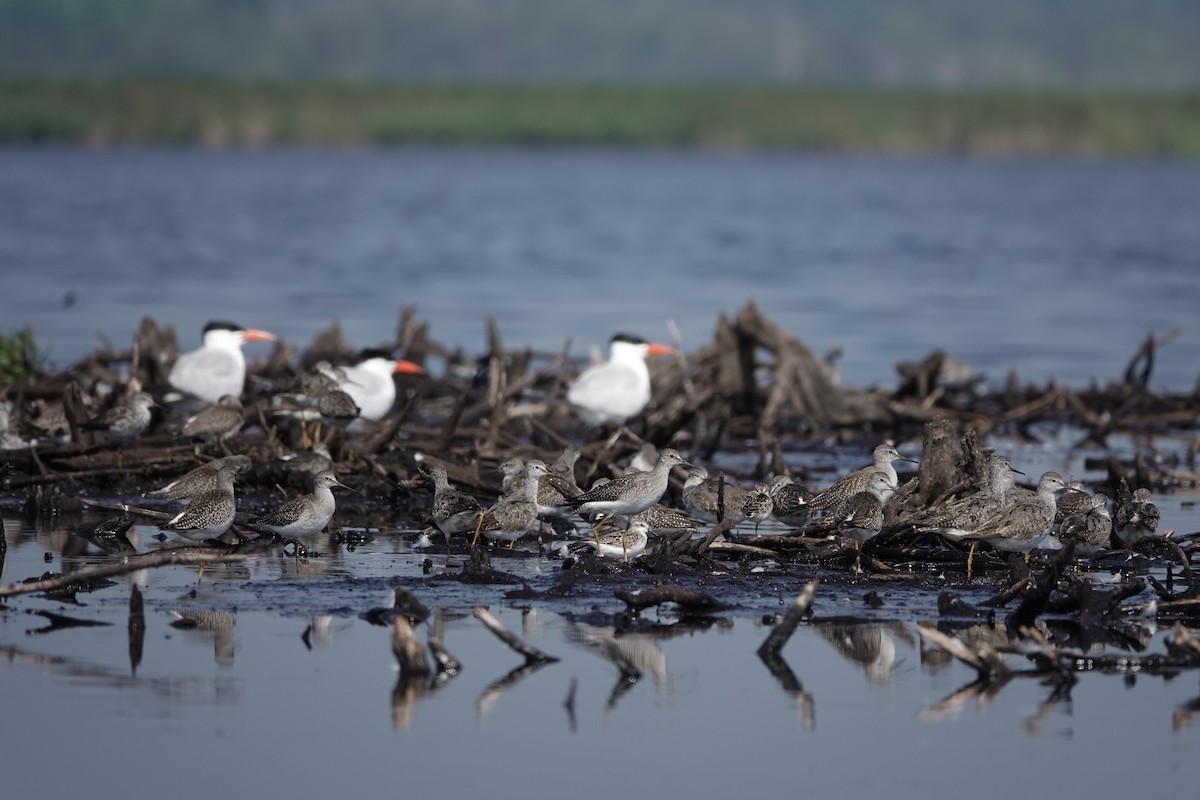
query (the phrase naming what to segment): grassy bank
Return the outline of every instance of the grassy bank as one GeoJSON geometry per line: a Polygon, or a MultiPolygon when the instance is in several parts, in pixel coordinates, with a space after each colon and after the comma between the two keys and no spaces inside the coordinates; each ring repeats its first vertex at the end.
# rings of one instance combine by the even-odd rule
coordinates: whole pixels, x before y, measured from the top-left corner
{"type": "Polygon", "coordinates": [[[172,80],[47,81],[0,78],[0,142],[72,142],[96,145],[154,143],[231,147],[289,144],[354,145],[414,144],[639,146],[761,148],[891,153],[1040,154],[1200,157],[1200,94],[1071,94],[991,91],[962,93],[905,90],[693,88],[552,88],[357,86],[231,83],[172,80]]]}

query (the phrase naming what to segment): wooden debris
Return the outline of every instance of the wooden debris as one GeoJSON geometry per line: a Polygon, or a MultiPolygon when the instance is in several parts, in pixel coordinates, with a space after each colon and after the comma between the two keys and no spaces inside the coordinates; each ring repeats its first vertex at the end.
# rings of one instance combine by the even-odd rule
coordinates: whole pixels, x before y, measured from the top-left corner
{"type": "Polygon", "coordinates": [[[682,613],[692,615],[706,615],[723,609],[724,605],[707,593],[675,587],[661,586],[643,590],[631,591],[620,589],[614,592],[615,596],[626,604],[628,613],[636,613],[647,608],[667,603],[675,603],[682,613]]]}
{"type": "Polygon", "coordinates": [[[757,652],[760,658],[765,661],[769,659],[778,658],[781,650],[802,620],[809,614],[818,584],[818,580],[812,580],[805,586],[784,615],[772,630],[757,652]]]}

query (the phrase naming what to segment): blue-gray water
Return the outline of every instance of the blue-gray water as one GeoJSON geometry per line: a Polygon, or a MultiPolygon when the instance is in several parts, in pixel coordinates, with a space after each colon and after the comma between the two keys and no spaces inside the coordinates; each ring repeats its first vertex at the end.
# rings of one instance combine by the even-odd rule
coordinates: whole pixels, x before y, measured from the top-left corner
{"type": "MultiPolygon", "coordinates": [[[[557,351],[570,335],[578,352],[623,328],[662,338],[672,317],[690,348],[709,342],[717,316],[755,298],[768,315],[820,351],[840,345],[844,381],[893,384],[893,363],[943,348],[1001,380],[1011,367],[1028,379],[1115,379],[1146,333],[1182,329],[1156,361],[1155,385],[1190,390],[1200,364],[1200,336],[1191,324],[1200,294],[1200,165],[1175,163],[902,161],[777,155],[439,150],[235,153],[0,149],[0,328],[30,323],[54,361],[65,366],[104,339],[123,347],[143,314],[176,325],[183,347],[194,345],[205,320],[223,317],[272,330],[301,347],[334,319],[358,346],[390,339],[402,304],[413,304],[438,340],[479,353],[488,314],[510,344],[557,351]]],[[[3,785],[16,794],[243,795],[563,796],[592,800],[660,792],[693,797],[727,797],[732,793],[1007,798],[1032,786],[1037,795],[1113,796],[1194,788],[1200,778],[1198,678],[1084,674],[1066,699],[1034,680],[1015,680],[993,697],[944,702],[974,677],[961,664],[938,664],[916,644],[915,621],[936,619],[936,592],[875,583],[818,589],[816,619],[866,614],[892,655],[870,669],[843,656],[817,625],[801,627],[783,653],[805,693],[788,694],[753,653],[766,635],[762,613],[779,610],[812,574],[785,567],[761,576],[772,591],[746,598],[713,628],[643,642],[645,677],[610,704],[617,672],[581,639],[604,634],[570,621],[571,600],[505,600],[501,589],[427,580],[418,554],[393,528],[352,552],[325,541],[328,558],[300,562],[273,554],[204,574],[172,567],[134,577],[146,595],[146,636],[136,672],[130,665],[127,582],[84,596],[80,607],[25,596],[0,613],[0,685],[5,687],[3,785]],[[478,601],[561,661],[496,694],[491,686],[520,660],[467,616],[449,622],[445,643],[466,665],[461,677],[420,698],[398,695],[388,630],[369,626],[354,613],[385,602],[392,581],[405,581],[428,603],[461,612],[478,601]],[[225,610],[234,627],[208,632],[172,628],[170,608],[225,610]],[[27,634],[47,622],[34,611],[53,611],[112,626],[27,634]],[[579,679],[574,730],[563,706],[572,677],[579,679]],[[871,612],[861,598],[874,587],[886,607],[871,612]]],[[[112,559],[93,550],[77,558],[66,532],[90,521],[6,517],[7,556],[0,583],[112,559]]],[[[1046,429],[1039,443],[993,441],[1029,474],[1051,469],[1087,478],[1078,431],[1046,429]]],[[[1157,496],[1166,529],[1196,530],[1199,492],[1157,496]]],[[[866,452],[822,449],[796,454],[824,476],[862,464],[866,452]]],[[[521,555],[500,565],[543,584],[559,571],[558,563],[521,555]]],[[[744,477],[739,455],[718,453],[716,463],[744,477]]],[[[1126,458],[1143,444],[1112,436],[1113,450],[1126,458]]],[[[982,585],[952,585],[974,601],[991,592],[982,585]]],[[[1156,447],[1178,454],[1187,442],[1158,440],[1156,447]]],[[[1162,630],[1146,646],[1162,653],[1162,630]]],[[[141,550],[154,529],[139,525],[141,550]]]]}
{"type": "Polygon", "coordinates": [[[352,345],[367,346],[391,339],[401,304],[413,304],[435,338],[473,353],[483,351],[485,316],[494,316],[507,343],[557,352],[569,335],[577,353],[622,329],[664,339],[666,318],[675,319],[689,348],[710,342],[717,316],[755,298],[768,315],[820,351],[843,347],[842,376],[852,385],[895,384],[894,364],[942,348],[1002,381],[1011,368],[1028,380],[1056,379],[1077,385],[1116,378],[1148,332],[1182,331],[1156,361],[1154,385],[1189,390],[1198,376],[1200,333],[1192,323],[1200,293],[1200,164],[1168,162],[889,160],[768,154],[501,150],[295,151],[220,153],[166,150],[21,149],[0,149],[0,321],[10,330],[28,321],[54,361],[65,366],[104,339],[123,347],[143,314],[176,325],[182,347],[195,346],[204,321],[219,317],[270,329],[301,347],[332,320],[340,320],[352,345]]]}

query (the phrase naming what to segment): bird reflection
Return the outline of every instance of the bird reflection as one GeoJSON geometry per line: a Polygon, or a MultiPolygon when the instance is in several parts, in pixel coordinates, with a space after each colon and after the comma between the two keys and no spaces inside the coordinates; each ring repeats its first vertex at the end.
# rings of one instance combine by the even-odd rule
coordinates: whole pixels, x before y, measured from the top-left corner
{"type": "Polygon", "coordinates": [[[234,638],[235,616],[231,612],[208,610],[173,609],[168,612],[177,619],[170,624],[176,629],[193,632],[198,637],[211,635],[213,639],[214,659],[219,665],[226,666],[233,663],[235,651],[234,638]]]}
{"type": "Polygon", "coordinates": [[[614,665],[618,671],[618,679],[609,697],[608,708],[613,708],[619,698],[629,691],[644,674],[648,674],[661,693],[668,693],[671,685],[666,663],[666,657],[655,636],[643,633],[625,633],[617,636],[613,627],[587,625],[568,620],[565,630],[564,639],[596,653],[614,665]]]}
{"type": "Polygon", "coordinates": [[[902,626],[873,623],[816,623],[812,625],[824,639],[829,642],[840,655],[863,666],[868,680],[874,684],[888,684],[891,680],[897,663],[896,632],[911,641],[902,626]]]}

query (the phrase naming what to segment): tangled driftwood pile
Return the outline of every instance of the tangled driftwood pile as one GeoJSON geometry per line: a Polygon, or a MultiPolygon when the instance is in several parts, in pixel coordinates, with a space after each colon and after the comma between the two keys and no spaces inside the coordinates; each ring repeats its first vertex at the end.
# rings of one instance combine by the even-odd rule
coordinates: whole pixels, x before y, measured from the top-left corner
{"type": "MultiPolygon", "coordinates": [[[[487,353],[475,358],[439,345],[409,310],[403,311],[392,348],[421,365],[445,364],[440,374],[400,377],[397,407],[389,417],[354,436],[339,436],[332,442],[341,471],[366,482],[372,502],[408,503],[421,473],[421,458],[446,464],[451,481],[477,492],[497,491],[492,466],[509,456],[552,458],[570,441],[582,442],[581,470],[586,478],[609,474],[637,451],[642,439],[661,447],[670,444],[702,462],[719,450],[739,450],[756,443],[759,475],[789,471],[783,454],[808,442],[912,437],[932,420],[944,420],[960,432],[1033,434],[1031,425],[1050,420],[1075,425],[1083,438],[1101,442],[1112,433],[1191,436],[1200,412],[1200,396],[1153,393],[1148,386],[1158,343],[1151,337],[1141,346],[1121,381],[1085,390],[1020,384],[1014,376],[999,390],[986,390],[939,352],[916,364],[898,366],[900,381],[895,389],[848,387],[837,382],[833,369],[799,340],[763,316],[753,303],[718,321],[713,341],[695,352],[652,363],[654,402],[622,437],[582,427],[562,400],[565,384],[579,371],[566,346],[557,357],[506,348],[494,325],[489,326],[487,353]]],[[[66,420],[63,440],[30,430],[38,446],[5,451],[4,492],[19,498],[34,489],[71,495],[82,489],[118,494],[139,492],[197,463],[196,447],[176,433],[179,421],[162,414],[140,439],[117,445],[80,424],[133,381],[153,392],[161,392],[178,349],[174,331],[146,318],[134,334],[130,350],[101,350],[61,373],[46,375],[32,385],[9,385],[0,390],[11,408],[9,425],[38,424],[38,410],[61,402],[66,420]]],[[[259,465],[245,481],[251,493],[288,480],[277,457],[300,450],[302,437],[297,424],[271,415],[270,398],[318,361],[345,362],[353,353],[335,323],[298,356],[290,344],[279,342],[268,359],[250,365],[244,430],[219,449],[210,446],[200,456],[246,453],[259,465]]],[[[1139,463],[1136,484],[1165,479],[1139,463]]],[[[1172,479],[1189,480],[1192,475],[1182,468],[1172,479]]]]}

